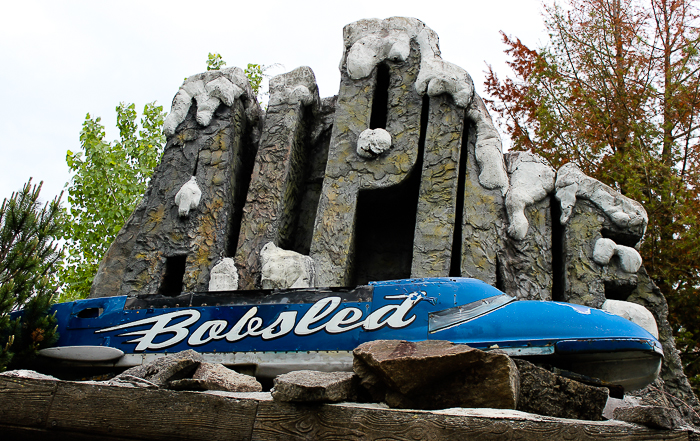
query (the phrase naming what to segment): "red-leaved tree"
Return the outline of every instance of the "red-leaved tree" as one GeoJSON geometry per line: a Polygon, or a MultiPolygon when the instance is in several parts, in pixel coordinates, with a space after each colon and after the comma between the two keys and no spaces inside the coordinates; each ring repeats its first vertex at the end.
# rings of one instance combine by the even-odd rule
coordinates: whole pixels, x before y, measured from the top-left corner
{"type": "Polygon", "coordinates": [[[487,101],[502,127],[512,140],[514,150],[528,150],[546,157],[556,168],[567,162],[575,162],[583,171],[644,204],[651,220],[641,250],[646,269],[668,300],[671,321],[687,374],[700,386],[700,186],[699,178],[700,102],[700,23],[696,2],[689,0],[568,0],[544,6],[543,16],[549,39],[543,46],[533,50],[517,39],[502,33],[513,77],[501,80],[489,65],[485,86],[493,99],[487,101]]]}

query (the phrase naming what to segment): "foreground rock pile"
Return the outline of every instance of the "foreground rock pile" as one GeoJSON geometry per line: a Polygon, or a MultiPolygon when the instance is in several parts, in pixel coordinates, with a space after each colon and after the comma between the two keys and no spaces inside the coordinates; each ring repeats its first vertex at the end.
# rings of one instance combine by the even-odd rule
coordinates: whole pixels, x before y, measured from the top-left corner
{"type": "MultiPolygon", "coordinates": [[[[370,403],[385,403],[389,408],[431,410],[454,408],[476,408],[509,409],[552,417],[596,421],[614,419],[647,426],[656,429],[676,429],[692,425],[693,420],[683,416],[661,395],[653,392],[660,389],[654,385],[622,399],[609,398],[609,388],[583,383],[551,372],[524,360],[512,359],[498,349],[487,352],[446,341],[431,341],[411,342],[396,340],[378,340],[360,345],[354,352],[353,372],[294,371],[275,378],[271,396],[274,401],[297,403],[321,403],[351,401],[370,403]]],[[[262,386],[254,377],[238,373],[220,364],[204,362],[200,353],[188,350],[159,358],[150,363],[128,369],[110,380],[87,382],[94,384],[125,387],[199,391],[262,392],[262,386]]],[[[11,371],[0,375],[39,379],[54,379],[32,371],[11,371]]]]}
{"type": "Polygon", "coordinates": [[[298,371],[277,377],[272,392],[273,400],[292,402],[329,402],[352,401],[384,402],[391,408],[436,410],[455,407],[509,409],[553,417],[598,421],[604,419],[604,410],[612,418],[663,429],[675,429],[685,424],[676,410],[669,405],[641,405],[633,400],[609,400],[609,389],[605,387],[590,385],[558,375],[524,360],[515,360],[498,351],[485,352],[466,346],[444,341],[409,342],[392,340],[379,340],[361,345],[354,352],[353,373],[327,373],[312,371],[298,371]]]}
{"type": "Polygon", "coordinates": [[[133,367],[107,381],[98,383],[116,386],[156,388],[197,391],[214,390],[234,392],[262,392],[262,385],[252,376],[241,374],[220,364],[204,362],[200,354],[192,350],[188,350],[171,355],[159,358],[148,364],[133,367]]]}

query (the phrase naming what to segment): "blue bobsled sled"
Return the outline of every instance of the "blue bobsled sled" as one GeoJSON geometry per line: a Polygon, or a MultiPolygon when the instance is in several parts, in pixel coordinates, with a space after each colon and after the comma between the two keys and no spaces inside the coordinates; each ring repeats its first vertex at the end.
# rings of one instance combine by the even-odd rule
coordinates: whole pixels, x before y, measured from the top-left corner
{"type": "Polygon", "coordinates": [[[446,340],[486,350],[498,348],[512,356],[532,358],[578,373],[631,389],[638,389],[653,381],[660,370],[663,354],[660,342],[643,328],[623,318],[598,309],[567,303],[540,301],[519,301],[478,280],[463,278],[430,278],[375,282],[352,289],[320,288],[183,294],[175,297],[156,295],[96,298],[54,305],[60,336],[56,346],[41,351],[42,355],[74,363],[123,367],[139,365],[163,354],[192,349],[203,354],[207,361],[252,368],[256,376],[268,377],[298,369],[352,370],[352,349],[365,342],[382,339],[420,341],[429,339],[446,340]]]}

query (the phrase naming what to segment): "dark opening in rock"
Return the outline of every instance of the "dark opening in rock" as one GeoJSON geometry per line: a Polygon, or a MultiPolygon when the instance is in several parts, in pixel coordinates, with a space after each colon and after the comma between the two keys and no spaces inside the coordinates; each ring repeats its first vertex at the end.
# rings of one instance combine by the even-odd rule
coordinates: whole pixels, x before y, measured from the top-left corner
{"type": "Polygon", "coordinates": [[[496,260],[496,288],[504,292],[506,291],[504,272],[505,270],[500,258],[497,255],[496,260]]]}
{"type": "Polygon", "coordinates": [[[610,229],[606,228],[602,228],[601,233],[603,237],[613,240],[616,244],[630,247],[634,247],[639,241],[639,237],[636,235],[610,229]]]}
{"type": "Polygon", "coordinates": [[[411,269],[416,216],[422,168],[423,156],[429,109],[429,99],[426,95],[423,100],[421,119],[421,131],[416,164],[408,175],[400,184],[382,189],[360,191],[358,195],[354,261],[354,285],[364,284],[373,280],[385,280],[409,278],[411,274],[411,269]]]}
{"type": "Polygon", "coordinates": [[[561,212],[560,202],[553,196],[550,196],[550,202],[552,225],[552,301],[565,301],[564,294],[564,270],[563,265],[564,261],[563,246],[563,228],[560,222],[561,212]]]}
{"type": "Polygon", "coordinates": [[[377,79],[373,98],[371,115],[370,120],[370,129],[375,129],[379,128],[386,129],[388,108],[388,91],[390,84],[390,74],[388,66],[382,63],[377,66],[377,79]]]}
{"type": "Polygon", "coordinates": [[[465,186],[469,153],[467,148],[468,144],[470,130],[474,130],[470,121],[465,120],[463,127],[460,150],[455,213],[453,240],[451,254],[450,268],[449,277],[461,277],[462,236],[463,232],[464,200],[465,186]]]}
{"type": "Polygon", "coordinates": [[[180,294],[182,290],[182,287],[186,266],[187,255],[178,255],[176,256],[166,257],[165,270],[163,280],[158,291],[158,294],[169,296],[176,296],[180,294]]]}
{"type": "Polygon", "coordinates": [[[241,162],[234,165],[234,169],[233,178],[237,181],[233,188],[233,195],[229,226],[228,242],[226,248],[226,257],[234,256],[238,245],[238,241],[243,214],[243,209],[250,185],[257,149],[257,145],[253,139],[256,128],[247,124],[245,134],[241,139],[242,146],[240,156],[241,162]]]}
{"type": "Polygon", "coordinates": [[[604,282],[604,286],[605,294],[606,299],[611,299],[615,300],[626,301],[628,298],[636,288],[637,285],[633,283],[625,283],[625,280],[615,279],[617,280],[608,281],[604,282]]]}

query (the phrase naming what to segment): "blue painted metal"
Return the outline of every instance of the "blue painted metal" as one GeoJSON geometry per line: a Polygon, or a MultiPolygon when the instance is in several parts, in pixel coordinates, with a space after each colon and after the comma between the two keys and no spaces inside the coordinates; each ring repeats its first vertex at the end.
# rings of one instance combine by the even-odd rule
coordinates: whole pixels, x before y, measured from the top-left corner
{"type": "MultiPolygon", "coordinates": [[[[484,349],[493,347],[529,350],[533,348],[548,348],[542,353],[571,354],[634,351],[663,355],[660,343],[648,332],[630,321],[600,310],[566,303],[535,301],[509,301],[502,292],[478,280],[462,278],[432,278],[376,282],[370,283],[365,296],[320,289],[303,289],[266,292],[252,300],[236,301],[237,295],[245,299],[245,291],[222,294],[220,298],[229,300],[213,306],[198,306],[197,295],[182,297],[184,303],[180,306],[150,307],[146,304],[132,308],[127,305],[129,297],[114,297],[82,300],[54,305],[60,336],[56,346],[110,346],[129,353],[174,352],[192,348],[200,352],[300,351],[350,351],[363,342],[381,339],[399,339],[413,341],[440,339],[484,349]]],[[[219,298],[212,293],[206,293],[211,302],[219,298]]]]}

